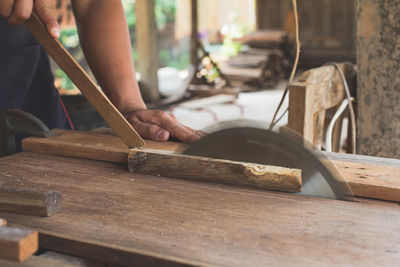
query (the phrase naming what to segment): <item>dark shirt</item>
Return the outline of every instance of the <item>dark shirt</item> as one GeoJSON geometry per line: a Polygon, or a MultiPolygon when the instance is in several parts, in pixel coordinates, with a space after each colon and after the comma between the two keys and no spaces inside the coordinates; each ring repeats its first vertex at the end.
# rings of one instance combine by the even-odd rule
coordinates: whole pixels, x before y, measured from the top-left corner
{"type": "Polygon", "coordinates": [[[72,129],[65,113],[57,90],[54,86],[54,81],[47,55],[44,50],[24,26],[12,26],[8,24],[6,19],[0,16],[0,111],[11,109],[20,109],[34,115],[44,122],[51,129],[55,128],[72,129]]]}

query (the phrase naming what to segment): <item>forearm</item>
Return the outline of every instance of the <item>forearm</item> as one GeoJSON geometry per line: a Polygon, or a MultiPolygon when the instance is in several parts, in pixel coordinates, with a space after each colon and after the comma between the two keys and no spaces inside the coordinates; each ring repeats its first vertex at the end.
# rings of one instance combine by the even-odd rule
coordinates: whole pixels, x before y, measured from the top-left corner
{"type": "Polygon", "coordinates": [[[133,110],[142,109],[146,107],[141,97],[135,75],[135,71],[133,61],[131,54],[131,47],[128,28],[121,2],[120,0],[72,0],[81,44],[87,60],[91,69],[100,85],[110,99],[123,114],[133,110]]]}

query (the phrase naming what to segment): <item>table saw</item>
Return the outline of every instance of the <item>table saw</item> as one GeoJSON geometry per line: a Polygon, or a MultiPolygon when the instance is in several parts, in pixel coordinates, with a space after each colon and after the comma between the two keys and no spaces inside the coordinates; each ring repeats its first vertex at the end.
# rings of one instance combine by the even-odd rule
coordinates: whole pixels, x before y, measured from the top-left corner
{"type": "MultiPolygon", "coordinates": [[[[342,172],[357,197],[356,201],[342,201],[228,185],[129,173],[126,164],[128,150],[117,136],[95,132],[77,132],[56,130],[52,138],[26,138],[23,143],[24,152],[0,159],[0,187],[35,190],[56,190],[62,193],[62,209],[50,217],[42,217],[12,213],[0,212],[0,218],[6,219],[9,225],[39,230],[39,244],[41,248],[47,249],[111,264],[130,266],[189,265],[259,266],[272,265],[328,265],[333,264],[350,265],[396,265],[400,260],[400,183],[398,179],[400,165],[398,160],[349,155],[331,154],[332,161],[342,172]]],[[[171,143],[146,142],[148,148],[177,151],[185,150],[185,144],[171,143]]]]}
{"type": "MultiPolygon", "coordinates": [[[[178,265],[197,266],[221,265],[226,266],[305,265],[396,265],[400,260],[400,185],[398,177],[400,165],[398,160],[382,159],[359,156],[342,156],[338,154],[320,155],[327,162],[323,164],[307,150],[293,142],[271,132],[261,131],[261,139],[255,134],[258,130],[253,129],[243,144],[255,148],[268,144],[260,153],[274,151],[292,155],[299,151],[294,161],[301,162],[297,169],[262,165],[252,162],[229,161],[224,157],[210,158],[203,154],[182,155],[185,145],[173,143],[145,142],[102,92],[58,42],[50,37],[40,20],[35,14],[25,24],[46,50],[74,82],[120,138],[109,134],[94,132],[88,133],[57,130],[42,138],[28,138],[23,141],[23,152],[0,159],[0,199],[4,205],[0,205],[0,218],[6,219],[11,226],[39,230],[39,246],[43,249],[65,253],[107,264],[123,266],[174,266],[178,265]],[[347,200],[328,199],[291,193],[302,191],[302,182],[307,186],[306,171],[310,165],[316,167],[333,191],[333,198],[347,200]],[[41,217],[33,215],[32,207],[37,208],[44,204],[45,209],[39,209],[41,217]],[[334,168],[339,173],[340,181],[331,175],[334,168]],[[25,198],[10,197],[14,194],[25,198]],[[351,194],[357,198],[347,198],[351,194]],[[56,204],[51,210],[47,207],[56,204]],[[264,190],[271,189],[285,192],[264,190]]],[[[26,230],[12,230],[0,227],[7,238],[0,245],[10,250],[11,244],[21,247],[9,234],[25,232],[32,242],[37,238],[37,232],[26,230]]],[[[218,146],[233,135],[229,134],[216,139],[213,146],[218,146]]],[[[212,139],[217,133],[199,140],[199,148],[212,139]]],[[[243,136],[239,130],[239,135],[228,144],[228,148],[243,136]]],[[[18,261],[26,257],[15,255],[18,261]]],[[[250,149],[248,155],[256,150],[250,149]]]]}

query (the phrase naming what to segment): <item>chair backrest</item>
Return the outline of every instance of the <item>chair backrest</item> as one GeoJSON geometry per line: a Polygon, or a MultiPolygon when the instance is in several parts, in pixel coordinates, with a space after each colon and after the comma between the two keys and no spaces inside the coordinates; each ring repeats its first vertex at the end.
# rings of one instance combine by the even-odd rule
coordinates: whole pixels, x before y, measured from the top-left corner
{"type": "MultiPolygon", "coordinates": [[[[289,104],[288,127],[301,135],[309,142],[313,144],[316,148],[321,149],[323,143],[324,133],[326,126],[327,111],[334,112],[346,97],[344,85],[338,70],[332,65],[328,65],[309,70],[303,73],[297,82],[291,84],[289,94],[289,104]]],[[[340,63],[339,65],[345,75],[351,91],[354,92],[355,90],[356,67],[350,63],[340,63]]],[[[338,151],[340,146],[340,135],[342,128],[343,114],[335,125],[333,132],[333,151],[338,151]]]]}

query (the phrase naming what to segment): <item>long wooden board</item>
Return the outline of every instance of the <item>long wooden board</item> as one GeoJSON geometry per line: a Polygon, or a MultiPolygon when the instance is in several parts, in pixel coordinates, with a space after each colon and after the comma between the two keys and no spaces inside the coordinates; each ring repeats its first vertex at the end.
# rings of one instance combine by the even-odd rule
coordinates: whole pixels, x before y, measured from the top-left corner
{"type": "MultiPolygon", "coordinates": [[[[356,196],[400,202],[400,164],[396,167],[397,160],[388,160],[391,165],[385,166],[385,159],[368,157],[370,160],[365,160],[366,156],[354,155],[340,155],[336,153],[332,153],[327,155],[342,174],[345,179],[349,184],[356,196]]],[[[63,130],[55,130],[52,138],[27,138],[22,141],[22,146],[25,151],[37,152],[58,155],[99,160],[127,164],[129,151],[117,137],[111,134],[107,134],[88,132],[78,132],[63,130]]],[[[181,143],[171,142],[155,142],[146,140],[145,148],[180,152],[184,151],[187,145],[181,143]]]]}
{"type": "Polygon", "coordinates": [[[53,191],[46,191],[20,190],[16,190],[8,188],[4,188],[0,187],[0,211],[13,212],[23,214],[41,216],[50,216],[52,215],[61,209],[61,193],[53,191]]]}
{"type": "Polygon", "coordinates": [[[133,175],[127,172],[127,164],[116,164],[98,161],[61,157],[43,154],[24,152],[13,156],[0,159],[0,181],[4,187],[58,190],[63,193],[63,209],[54,216],[43,218],[0,212],[0,217],[7,219],[10,224],[18,224],[39,229],[41,246],[92,259],[126,265],[213,265],[233,266],[302,265],[379,265],[395,266],[400,260],[400,210],[397,204],[377,205],[306,197],[300,195],[258,190],[145,175],[133,175]]]}

